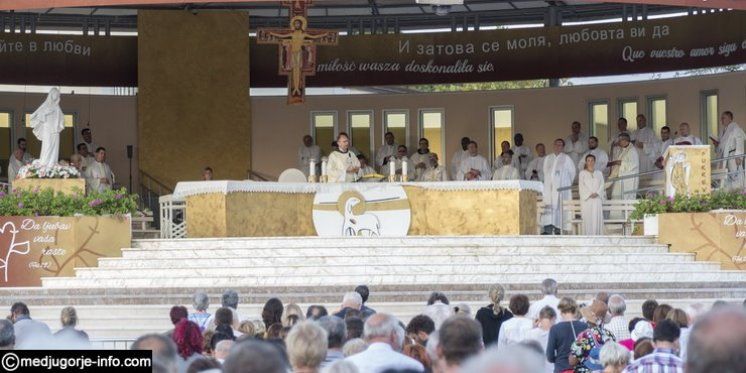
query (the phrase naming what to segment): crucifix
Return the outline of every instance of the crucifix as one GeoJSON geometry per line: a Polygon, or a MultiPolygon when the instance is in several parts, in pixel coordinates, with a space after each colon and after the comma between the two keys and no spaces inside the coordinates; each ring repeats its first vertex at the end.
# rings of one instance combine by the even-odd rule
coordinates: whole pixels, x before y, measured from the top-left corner
{"type": "Polygon", "coordinates": [[[289,28],[265,28],[257,30],[257,44],[278,44],[279,49],[278,70],[279,75],[288,75],[288,104],[299,104],[304,102],[305,86],[305,77],[315,75],[316,69],[316,45],[338,45],[338,34],[335,30],[307,29],[307,9],[312,1],[300,0],[282,1],[282,4],[289,7],[289,28]]]}

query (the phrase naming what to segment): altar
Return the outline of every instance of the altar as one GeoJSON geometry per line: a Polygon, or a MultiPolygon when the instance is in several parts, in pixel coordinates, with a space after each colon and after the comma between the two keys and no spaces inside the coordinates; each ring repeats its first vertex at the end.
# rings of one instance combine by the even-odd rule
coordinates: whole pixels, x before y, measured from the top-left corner
{"type": "Polygon", "coordinates": [[[283,183],[240,181],[206,181],[178,183],[172,198],[186,201],[187,236],[191,238],[224,237],[321,236],[363,236],[494,235],[514,235],[537,234],[537,195],[542,189],[542,184],[534,181],[514,180],[508,181],[367,183],[322,184],[310,183],[283,183]]]}

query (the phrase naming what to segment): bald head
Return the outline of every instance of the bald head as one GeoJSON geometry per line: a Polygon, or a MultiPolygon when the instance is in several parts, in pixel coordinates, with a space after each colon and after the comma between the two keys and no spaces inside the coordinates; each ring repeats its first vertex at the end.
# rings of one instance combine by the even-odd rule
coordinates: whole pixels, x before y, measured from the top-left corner
{"type": "Polygon", "coordinates": [[[687,354],[686,373],[707,373],[712,372],[731,373],[742,372],[746,362],[746,318],[746,311],[735,307],[727,307],[709,313],[695,323],[689,338],[687,354]]]}

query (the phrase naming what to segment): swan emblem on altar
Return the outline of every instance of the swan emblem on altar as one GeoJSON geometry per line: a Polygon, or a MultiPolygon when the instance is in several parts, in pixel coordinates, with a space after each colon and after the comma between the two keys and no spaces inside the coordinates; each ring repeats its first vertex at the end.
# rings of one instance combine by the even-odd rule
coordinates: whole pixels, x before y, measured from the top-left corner
{"type": "Polygon", "coordinates": [[[342,232],[342,236],[367,236],[374,237],[380,235],[380,222],[377,216],[371,213],[364,212],[356,215],[355,207],[361,204],[362,200],[356,196],[352,196],[345,201],[344,210],[344,222],[342,232]]]}

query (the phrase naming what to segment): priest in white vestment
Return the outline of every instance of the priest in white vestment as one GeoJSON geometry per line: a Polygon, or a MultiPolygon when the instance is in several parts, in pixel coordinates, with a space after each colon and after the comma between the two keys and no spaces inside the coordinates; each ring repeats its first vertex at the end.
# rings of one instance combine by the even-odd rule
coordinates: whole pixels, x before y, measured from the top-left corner
{"type": "MultiPolygon", "coordinates": [[[[492,169],[493,173],[503,167],[502,154],[511,151],[511,147],[510,142],[506,141],[502,141],[501,146],[500,155],[495,158],[493,162],[493,166],[492,169]]],[[[513,156],[511,163],[517,170],[520,166],[518,160],[513,156]]]]}
{"type": "Polygon", "coordinates": [[[468,145],[467,150],[469,154],[462,161],[457,174],[456,180],[463,181],[461,180],[474,181],[491,180],[492,176],[492,171],[486,158],[478,154],[478,146],[475,141],[471,141],[468,145]]]}
{"type": "MultiPolygon", "coordinates": [[[[414,180],[418,180],[424,172],[428,167],[430,161],[430,157],[431,153],[429,149],[429,141],[425,138],[420,138],[418,145],[419,145],[418,150],[409,157],[410,163],[414,168],[414,180]]],[[[407,171],[412,172],[412,169],[407,171]]]]}
{"type": "Polygon", "coordinates": [[[568,137],[564,139],[565,145],[564,151],[570,156],[574,164],[577,164],[580,158],[588,149],[588,136],[582,133],[581,132],[581,126],[580,122],[576,121],[572,123],[571,129],[571,133],[568,137]]]}
{"type": "Polygon", "coordinates": [[[526,171],[524,175],[526,180],[531,180],[543,182],[544,180],[543,165],[546,154],[545,147],[543,143],[538,143],[535,148],[537,152],[537,157],[531,160],[527,166],[526,171]]]}
{"type": "Polygon", "coordinates": [[[674,145],[701,145],[703,144],[700,138],[696,136],[690,134],[690,128],[688,123],[684,122],[679,125],[678,137],[672,141],[674,145]]]}
{"type": "Polygon", "coordinates": [[[501,154],[502,167],[498,169],[494,172],[492,180],[519,180],[520,176],[518,168],[513,165],[513,152],[510,150],[501,154]]]}
{"type": "MultiPolygon", "coordinates": [[[[391,167],[394,167],[394,174],[398,175],[402,175],[403,164],[408,152],[407,147],[403,145],[399,145],[396,154],[389,158],[388,162],[381,168],[381,174],[387,176],[391,175],[391,167]]],[[[412,172],[409,166],[412,163],[408,160],[408,176],[409,178],[412,172]]]]}
{"type": "Polygon", "coordinates": [[[82,142],[77,145],[77,154],[81,156],[81,169],[84,171],[92,164],[95,162],[95,158],[91,152],[92,150],[87,147],[86,143],[82,142]]]}
{"type": "Polygon", "coordinates": [[[384,144],[376,150],[375,159],[375,167],[383,173],[383,166],[389,162],[389,158],[395,156],[397,152],[398,145],[396,144],[394,134],[391,132],[387,132],[384,136],[384,144]]]}
{"type": "Polygon", "coordinates": [[[570,217],[569,212],[561,208],[562,201],[568,200],[572,200],[572,191],[569,189],[561,192],[557,190],[560,188],[570,187],[575,179],[576,173],[575,163],[569,155],[563,152],[565,144],[563,139],[558,139],[554,141],[554,153],[545,157],[543,168],[544,168],[544,184],[543,201],[547,211],[551,218],[550,224],[544,228],[544,234],[561,234],[562,229],[569,230],[570,224],[570,217]]]}
{"type": "MultiPolygon", "coordinates": [[[[746,134],[739,124],[734,121],[732,112],[726,111],[721,116],[721,123],[724,128],[722,136],[717,140],[712,139],[716,146],[717,156],[720,158],[740,155],[744,155],[744,143],[746,140],[746,134]]],[[[729,159],[725,165],[729,174],[725,181],[725,187],[728,189],[744,189],[744,158],[729,159]]]]}
{"type": "Polygon", "coordinates": [[[581,157],[577,164],[577,169],[581,170],[585,169],[586,163],[586,158],[589,154],[594,156],[595,160],[594,164],[595,169],[605,174],[608,170],[607,166],[609,159],[608,154],[602,149],[598,148],[598,138],[594,136],[591,136],[588,141],[589,150],[585,153],[581,157]]]}
{"type": "Polygon", "coordinates": [[[312,159],[314,161],[315,175],[320,175],[321,155],[321,151],[319,146],[313,144],[313,138],[309,135],[305,135],[303,138],[303,143],[298,150],[297,161],[298,169],[302,171],[308,177],[310,173],[310,163],[312,159]]]}
{"type": "MultiPolygon", "coordinates": [[[[620,145],[619,151],[612,162],[609,162],[609,166],[612,167],[610,174],[609,179],[638,174],[640,173],[640,158],[636,147],[631,145],[629,136],[625,134],[621,134],[619,143],[620,145]]],[[[631,199],[635,199],[635,194],[639,184],[639,177],[633,177],[621,180],[613,181],[612,188],[611,199],[618,200],[631,199]]],[[[622,212],[615,212],[610,215],[611,218],[618,219],[623,217],[622,212]]]]}
{"type": "Polygon", "coordinates": [[[528,146],[524,144],[524,140],[522,134],[519,133],[514,136],[514,145],[511,149],[514,155],[513,157],[517,162],[518,166],[518,170],[520,174],[520,178],[525,178],[526,171],[530,162],[532,161],[533,155],[531,150],[528,146]]]}
{"type": "Polygon", "coordinates": [[[654,164],[657,158],[660,141],[652,129],[647,124],[646,116],[639,114],[636,119],[638,129],[631,134],[631,140],[637,149],[639,154],[639,172],[646,172],[654,169],[654,164]]]}
{"type": "Polygon", "coordinates": [[[21,149],[23,152],[23,158],[22,160],[24,164],[28,164],[32,163],[34,159],[30,153],[27,148],[27,140],[24,138],[19,138],[17,141],[18,149],[21,149]]]}
{"type": "Polygon", "coordinates": [[[619,137],[622,133],[630,134],[627,129],[628,125],[627,119],[623,117],[619,117],[617,124],[617,129],[618,129],[617,133],[612,136],[609,145],[609,159],[614,159],[616,153],[619,147],[618,143],[619,137]]]}
{"type": "Polygon", "coordinates": [[[85,128],[81,130],[81,134],[86,145],[90,153],[91,152],[95,152],[98,148],[98,146],[93,142],[92,137],[92,133],[90,128],[85,128]]]}
{"type": "Polygon", "coordinates": [[[585,163],[583,168],[579,175],[579,182],[578,186],[581,205],[581,216],[584,235],[603,235],[603,210],[602,206],[605,195],[605,183],[603,175],[596,167],[596,158],[592,153],[585,156],[585,163]]]}
{"type": "Polygon", "coordinates": [[[458,172],[460,168],[462,160],[467,157],[469,153],[467,149],[468,146],[471,141],[469,137],[462,137],[460,145],[460,149],[456,151],[451,159],[450,172],[450,178],[456,180],[458,172]]]}
{"type": "Polygon", "coordinates": [[[9,160],[8,169],[8,183],[12,186],[13,182],[17,175],[20,168],[27,164],[24,160],[24,156],[25,152],[19,148],[14,151],[9,160]]]}
{"type": "Polygon", "coordinates": [[[660,132],[661,140],[658,145],[654,166],[654,170],[661,170],[661,172],[652,176],[652,180],[664,183],[666,175],[664,169],[664,156],[669,146],[673,144],[673,140],[671,137],[671,132],[669,126],[662,127],[660,132]]]}
{"type": "Polygon", "coordinates": [[[106,159],[106,150],[100,147],[95,154],[95,161],[85,170],[84,175],[86,179],[87,192],[90,193],[102,192],[111,189],[114,182],[114,176],[109,165],[105,163],[106,159]]]}
{"type": "Polygon", "coordinates": [[[435,182],[448,181],[448,177],[446,169],[442,166],[438,164],[438,157],[436,153],[429,153],[428,164],[428,168],[426,169],[418,180],[418,181],[431,182],[435,182]]]}
{"type": "Polygon", "coordinates": [[[360,163],[356,155],[349,150],[349,138],[347,134],[343,132],[337,136],[337,141],[338,150],[333,151],[328,157],[327,168],[327,177],[329,183],[335,183],[354,182],[358,180],[358,173],[361,167],[360,163]]]}
{"type": "Polygon", "coordinates": [[[357,155],[358,160],[360,164],[360,170],[359,168],[357,179],[359,180],[363,178],[364,176],[377,174],[377,173],[373,167],[369,164],[368,160],[363,153],[359,155],[357,155]]]}

